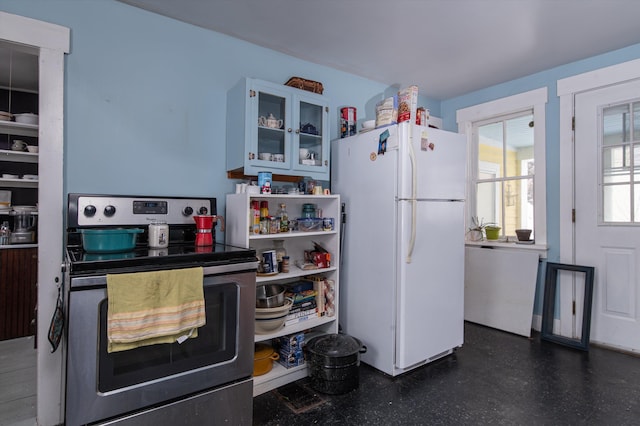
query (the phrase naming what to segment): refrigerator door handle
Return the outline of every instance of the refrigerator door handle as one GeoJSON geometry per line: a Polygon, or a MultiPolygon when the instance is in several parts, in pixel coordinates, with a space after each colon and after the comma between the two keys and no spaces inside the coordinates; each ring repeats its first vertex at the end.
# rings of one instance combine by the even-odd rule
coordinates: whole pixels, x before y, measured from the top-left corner
{"type": "Polygon", "coordinates": [[[408,151],[411,162],[412,184],[411,191],[411,234],[407,252],[406,263],[411,263],[412,259],[412,254],[415,246],[416,232],[417,221],[416,217],[417,213],[417,172],[416,167],[417,167],[412,138],[409,138],[408,145],[408,151]]]}

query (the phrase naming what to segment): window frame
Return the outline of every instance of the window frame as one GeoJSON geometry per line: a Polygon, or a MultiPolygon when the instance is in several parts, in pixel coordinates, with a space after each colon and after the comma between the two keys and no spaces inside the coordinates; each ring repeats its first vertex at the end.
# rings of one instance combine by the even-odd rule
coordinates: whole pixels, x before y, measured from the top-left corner
{"type": "Polygon", "coordinates": [[[476,210],[477,202],[475,192],[475,185],[473,177],[477,176],[478,166],[478,151],[473,139],[473,124],[482,121],[528,110],[533,110],[534,130],[534,159],[535,163],[534,184],[534,227],[536,231],[536,246],[547,246],[546,180],[546,132],[545,109],[548,99],[547,88],[543,87],[526,92],[461,109],[456,112],[456,118],[459,133],[465,134],[467,138],[468,153],[467,182],[467,197],[465,223],[467,230],[470,225],[470,218],[476,210]]]}

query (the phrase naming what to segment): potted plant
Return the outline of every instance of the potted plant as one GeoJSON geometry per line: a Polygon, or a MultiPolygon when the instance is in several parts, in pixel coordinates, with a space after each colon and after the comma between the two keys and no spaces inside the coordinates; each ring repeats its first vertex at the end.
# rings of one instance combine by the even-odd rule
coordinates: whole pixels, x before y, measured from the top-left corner
{"type": "Polygon", "coordinates": [[[477,215],[470,218],[472,225],[468,230],[467,234],[470,241],[482,241],[484,238],[484,230],[486,225],[483,223],[483,219],[478,219],[477,215]]]}
{"type": "Polygon", "coordinates": [[[487,240],[498,240],[500,236],[500,233],[501,227],[496,224],[486,224],[485,227],[485,232],[487,240]]]}

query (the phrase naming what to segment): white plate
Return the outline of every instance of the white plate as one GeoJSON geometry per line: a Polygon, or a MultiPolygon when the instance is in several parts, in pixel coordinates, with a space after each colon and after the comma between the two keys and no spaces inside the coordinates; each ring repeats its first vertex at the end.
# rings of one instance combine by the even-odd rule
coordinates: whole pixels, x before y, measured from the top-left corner
{"type": "Polygon", "coordinates": [[[7,179],[18,179],[19,177],[18,175],[10,174],[2,174],[2,178],[7,179]]]}
{"type": "Polygon", "coordinates": [[[37,207],[35,206],[31,206],[23,205],[21,206],[14,206],[12,209],[17,212],[33,212],[37,211],[37,207]]]}
{"type": "Polygon", "coordinates": [[[24,176],[23,174],[23,179],[28,180],[38,180],[38,175],[25,174],[24,176]]]}

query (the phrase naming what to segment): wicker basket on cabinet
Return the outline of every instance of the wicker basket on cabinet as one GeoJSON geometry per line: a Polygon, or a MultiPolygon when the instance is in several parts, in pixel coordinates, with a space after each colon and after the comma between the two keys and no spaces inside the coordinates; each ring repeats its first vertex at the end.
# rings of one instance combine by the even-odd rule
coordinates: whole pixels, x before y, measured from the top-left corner
{"type": "Polygon", "coordinates": [[[308,91],[319,94],[323,94],[323,87],[322,83],[316,81],[304,79],[299,77],[291,77],[285,84],[285,85],[308,91]]]}

